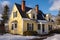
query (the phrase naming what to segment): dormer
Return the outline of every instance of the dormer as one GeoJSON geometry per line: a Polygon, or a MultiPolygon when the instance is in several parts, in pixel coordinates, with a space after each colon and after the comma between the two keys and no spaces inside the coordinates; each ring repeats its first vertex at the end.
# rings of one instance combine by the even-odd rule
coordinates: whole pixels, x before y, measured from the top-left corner
{"type": "Polygon", "coordinates": [[[51,16],[52,18],[51,14],[46,14],[46,19],[47,21],[51,21],[51,16]]]}
{"type": "Polygon", "coordinates": [[[37,19],[37,14],[35,10],[36,9],[32,9],[27,12],[27,13],[30,19],[37,19]]]}

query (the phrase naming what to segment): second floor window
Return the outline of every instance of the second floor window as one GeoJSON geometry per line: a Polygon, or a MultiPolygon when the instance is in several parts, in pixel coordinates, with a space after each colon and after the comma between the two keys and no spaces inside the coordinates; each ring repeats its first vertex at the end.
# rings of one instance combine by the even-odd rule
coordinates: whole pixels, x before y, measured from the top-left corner
{"type": "Polygon", "coordinates": [[[17,17],[17,11],[15,12],[13,12],[13,17],[17,17]]]}
{"type": "Polygon", "coordinates": [[[50,17],[49,20],[50,22],[50,17]]]}

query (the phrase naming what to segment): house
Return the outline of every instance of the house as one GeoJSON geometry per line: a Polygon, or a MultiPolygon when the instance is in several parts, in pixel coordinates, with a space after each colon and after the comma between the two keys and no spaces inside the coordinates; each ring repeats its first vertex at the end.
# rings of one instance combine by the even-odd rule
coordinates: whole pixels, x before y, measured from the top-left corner
{"type": "Polygon", "coordinates": [[[39,33],[37,34],[47,34],[52,30],[53,26],[53,22],[51,18],[51,15],[49,14],[44,14],[40,9],[39,11],[39,6],[37,5],[36,4],[35,8],[32,8],[25,6],[25,1],[23,0],[21,5],[16,3],[14,5],[10,16],[8,24],[9,26],[9,32],[13,34],[17,34],[24,35],[22,34],[26,31],[35,31],[39,33]]]}
{"type": "Polygon", "coordinates": [[[60,10],[59,8],[58,14],[55,18],[55,22],[58,30],[59,28],[60,30],[60,10]]]}

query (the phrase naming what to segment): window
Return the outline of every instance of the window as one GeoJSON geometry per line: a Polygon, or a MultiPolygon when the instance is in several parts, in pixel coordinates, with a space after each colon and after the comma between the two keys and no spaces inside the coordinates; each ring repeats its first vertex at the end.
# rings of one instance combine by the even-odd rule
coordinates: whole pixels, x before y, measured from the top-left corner
{"type": "Polygon", "coordinates": [[[27,30],[32,31],[33,30],[33,26],[35,25],[27,23],[27,30]]]}
{"type": "Polygon", "coordinates": [[[33,23],[32,22],[32,31],[34,27],[33,23]]]}
{"type": "Polygon", "coordinates": [[[17,27],[17,23],[13,23],[12,26],[12,28],[10,29],[15,30],[17,27]]]}
{"type": "Polygon", "coordinates": [[[48,25],[50,32],[52,29],[52,25],[48,25]]]}
{"type": "Polygon", "coordinates": [[[17,11],[15,12],[13,12],[13,17],[17,17],[17,11]]]}
{"type": "Polygon", "coordinates": [[[12,23],[12,28],[11,28],[13,31],[14,27],[12,23]]]}
{"type": "Polygon", "coordinates": [[[52,24],[51,26],[51,31],[52,29],[52,24]]]}
{"type": "Polygon", "coordinates": [[[42,30],[44,33],[44,26],[46,25],[42,24],[42,30]]]}
{"type": "Polygon", "coordinates": [[[38,26],[38,30],[40,30],[41,25],[39,23],[38,26]]]}
{"type": "Polygon", "coordinates": [[[35,14],[33,14],[33,19],[35,19],[35,14]]]}
{"type": "Polygon", "coordinates": [[[50,17],[49,20],[50,22],[50,17]]]}

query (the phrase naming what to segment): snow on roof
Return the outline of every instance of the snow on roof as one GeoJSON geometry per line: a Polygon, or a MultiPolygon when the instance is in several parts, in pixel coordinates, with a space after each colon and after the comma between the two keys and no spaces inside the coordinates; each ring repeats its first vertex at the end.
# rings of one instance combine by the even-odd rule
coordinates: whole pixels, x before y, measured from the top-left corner
{"type": "Polygon", "coordinates": [[[31,19],[25,18],[22,19],[25,20],[29,20],[31,19]]]}
{"type": "Polygon", "coordinates": [[[48,22],[45,20],[38,20],[38,23],[43,23],[44,24],[48,22]]]}

